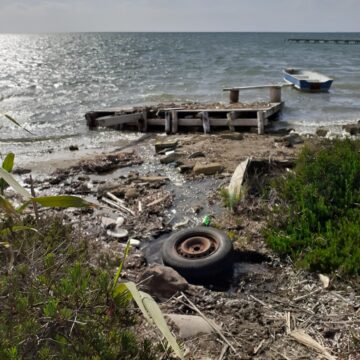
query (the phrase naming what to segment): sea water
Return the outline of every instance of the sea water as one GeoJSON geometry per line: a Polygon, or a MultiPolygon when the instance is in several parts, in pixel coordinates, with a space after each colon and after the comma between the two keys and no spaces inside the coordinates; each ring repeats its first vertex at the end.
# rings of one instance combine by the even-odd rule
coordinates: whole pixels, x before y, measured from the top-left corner
{"type": "MultiPolygon", "coordinates": [[[[308,94],[289,88],[283,90],[284,109],[280,119],[281,124],[303,131],[313,131],[319,126],[327,126],[334,130],[340,129],[342,124],[356,121],[360,116],[360,45],[322,44],[295,44],[286,42],[287,38],[296,37],[359,39],[359,34],[224,33],[67,33],[63,34],[0,34],[0,111],[14,117],[34,135],[21,130],[0,117],[0,152],[15,151],[20,158],[30,158],[43,157],[47,152],[65,149],[70,144],[76,144],[80,147],[102,147],[125,136],[118,132],[106,130],[88,131],[83,115],[88,111],[106,107],[191,101],[212,102],[227,102],[229,94],[222,91],[223,87],[270,84],[282,82],[282,69],[288,67],[298,67],[318,71],[334,79],[330,93],[308,94]]],[[[240,93],[240,100],[245,102],[268,101],[268,90],[255,90],[240,93]]]]}

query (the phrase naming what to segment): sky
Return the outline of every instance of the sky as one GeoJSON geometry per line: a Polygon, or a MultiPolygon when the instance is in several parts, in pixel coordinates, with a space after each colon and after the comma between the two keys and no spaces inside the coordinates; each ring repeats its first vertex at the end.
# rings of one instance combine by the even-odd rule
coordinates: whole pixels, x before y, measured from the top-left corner
{"type": "Polygon", "coordinates": [[[360,0],[0,0],[0,33],[9,33],[101,31],[250,31],[329,32],[360,32],[360,0]]]}

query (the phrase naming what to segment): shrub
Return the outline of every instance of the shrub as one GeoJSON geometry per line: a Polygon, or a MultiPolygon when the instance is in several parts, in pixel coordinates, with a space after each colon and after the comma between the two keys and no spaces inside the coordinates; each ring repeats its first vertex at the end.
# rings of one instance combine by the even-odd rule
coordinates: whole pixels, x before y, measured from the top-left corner
{"type": "Polygon", "coordinates": [[[338,270],[343,273],[354,274],[360,274],[360,145],[359,141],[337,140],[316,146],[308,145],[304,148],[297,161],[294,171],[276,180],[272,185],[276,191],[278,203],[271,215],[270,223],[265,235],[270,246],[276,251],[283,255],[288,254],[301,265],[312,270],[331,271],[338,270]]]}
{"type": "MultiPolygon", "coordinates": [[[[69,226],[63,224],[60,218],[47,217],[38,220],[38,224],[31,218],[25,219],[20,225],[40,229],[39,232],[18,232],[11,234],[8,240],[12,245],[10,253],[8,248],[0,247],[0,359],[48,359],[52,358],[73,359],[157,359],[161,356],[158,349],[146,340],[139,339],[130,330],[136,319],[131,311],[127,298],[123,297],[112,298],[113,279],[109,276],[110,272],[108,268],[99,269],[90,265],[91,248],[88,243],[78,238],[69,226]],[[8,272],[10,260],[12,264],[12,271],[8,272]]],[[[9,224],[1,224],[0,229],[7,228],[9,224]]]]}

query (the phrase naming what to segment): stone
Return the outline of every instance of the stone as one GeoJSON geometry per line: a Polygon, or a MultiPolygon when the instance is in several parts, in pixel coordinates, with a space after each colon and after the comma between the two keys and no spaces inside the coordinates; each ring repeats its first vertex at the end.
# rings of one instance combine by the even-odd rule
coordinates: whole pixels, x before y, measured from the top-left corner
{"type": "Polygon", "coordinates": [[[206,157],[204,153],[200,151],[196,151],[198,152],[195,152],[189,155],[188,158],[189,159],[197,158],[202,157],[206,157]]]}
{"type": "Polygon", "coordinates": [[[229,133],[225,133],[220,135],[220,136],[222,139],[233,140],[243,140],[244,137],[243,134],[242,134],[238,132],[231,132],[229,133]]]}
{"type": "Polygon", "coordinates": [[[146,182],[152,183],[157,182],[161,182],[168,181],[169,179],[168,177],[162,176],[142,176],[138,178],[140,179],[139,180],[146,182]]]}
{"type": "Polygon", "coordinates": [[[125,220],[124,217],[119,216],[118,218],[117,216],[116,222],[116,226],[120,227],[124,224],[125,220]]]}
{"type": "Polygon", "coordinates": [[[302,137],[298,134],[296,133],[292,133],[288,135],[277,139],[274,139],[275,142],[282,143],[287,147],[292,147],[295,145],[301,144],[305,142],[304,141],[302,137]]]}
{"type": "Polygon", "coordinates": [[[140,247],[141,242],[139,240],[135,239],[130,239],[129,241],[130,245],[135,247],[138,248],[140,247]]]}
{"type": "Polygon", "coordinates": [[[127,240],[128,236],[128,231],[125,229],[121,229],[116,227],[114,230],[107,230],[107,235],[115,238],[119,240],[127,240]]]}
{"type": "Polygon", "coordinates": [[[108,217],[102,217],[101,220],[101,222],[105,229],[114,229],[116,225],[116,220],[113,219],[108,217]]]}
{"type": "Polygon", "coordinates": [[[79,149],[80,148],[76,145],[70,145],[69,148],[70,151],[78,151],[79,149]]]}
{"type": "Polygon", "coordinates": [[[193,169],[193,172],[196,174],[200,174],[211,175],[222,172],[224,168],[220,163],[214,163],[206,164],[196,163],[196,164],[193,169]]]}
{"type": "Polygon", "coordinates": [[[194,166],[194,165],[185,164],[178,166],[178,169],[180,173],[184,173],[191,172],[193,170],[194,166]]]}
{"type": "Polygon", "coordinates": [[[178,154],[174,151],[170,151],[172,152],[167,152],[164,156],[160,158],[160,162],[163,164],[168,164],[176,161],[178,157],[178,154]]]}
{"type": "Polygon", "coordinates": [[[126,200],[134,199],[138,197],[139,195],[138,191],[136,190],[138,189],[132,188],[128,188],[126,191],[124,196],[126,200]]]}
{"type": "Polygon", "coordinates": [[[208,322],[200,316],[195,315],[173,314],[165,314],[164,316],[168,323],[170,327],[174,328],[177,330],[179,338],[184,339],[192,338],[201,335],[206,335],[214,333],[215,331],[212,326],[220,328],[213,322],[211,321],[212,327],[208,322]]]}
{"type": "Polygon", "coordinates": [[[320,127],[316,129],[316,135],[320,137],[327,137],[325,136],[329,133],[329,129],[328,129],[324,127],[320,127]]]}
{"type": "Polygon", "coordinates": [[[140,276],[138,280],[142,285],[145,291],[159,300],[163,301],[168,299],[178,292],[184,291],[188,288],[189,284],[177,271],[170,267],[159,265],[153,265],[145,270],[140,276]]]}
{"type": "Polygon", "coordinates": [[[349,133],[351,135],[356,135],[360,134],[360,123],[356,123],[358,124],[347,124],[342,126],[342,129],[349,133]]]}
{"type": "Polygon", "coordinates": [[[162,140],[157,140],[155,144],[155,149],[156,153],[158,153],[163,150],[166,149],[175,149],[178,145],[178,141],[177,139],[173,140],[169,139],[164,141],[162,140]]]}

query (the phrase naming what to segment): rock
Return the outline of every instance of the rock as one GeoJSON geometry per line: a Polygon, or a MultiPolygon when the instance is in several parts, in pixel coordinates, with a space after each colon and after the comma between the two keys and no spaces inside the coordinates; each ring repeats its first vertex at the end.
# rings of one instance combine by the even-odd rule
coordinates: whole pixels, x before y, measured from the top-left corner
{"type": "Polygon", "coordinates": [[[322,284],[324,288],[328,288],[330,283],[330,281],[329,277],[325,275],[319,274],[319,279],[322,284]]]}
{"type": "Polygon", "coordinates": [[[304,143],[304,141],[302,137],[298,134],[296,133],[292,133],[288,135],[278,139],[274,139],[275,142],[282,143],[287,147],[292,147],[295,145],[304,143]]]}
{"type": "Polygon", "coordinates": [[[222,139],[235,140],[243,140],[244,137],[243,134],[242,134],[238,132],[232,132],[228,133],[220,134],[220,136],[222,139]]]}
{"type": "Polygon", "coordinates": [[[69,148],[70,151],[78,151],[79,149],[77,145],[70,145],[69,148]]]}
{"type": "Polygon", "coordinates": [[[327,137],[325,136],[329,133],[329,129],[328,129],[324,127],[320,127],[316,129],[316,135],[320,137],[327,137]]]}
{"type": "Polygon", "coordinates": [[[172,152],[167,152],[164,156],[160,158],[160,162],[163,164],[168,164],[176,161],[178,157],[178,154],[175,153],[175,151],[170,151],[172,152]]]}
{"type": "Polygon", "coordinates": [[[342,126],[342,129],[349,133],[351,135],[356,135],[360,134],[360,123],[356,123],[358,124],[347,124],[342,126]]]}
{"type": "Polygon", "coordinates": [[[157,182],[161,182],[168,181],[169,179],[168,177],[162,176],[142,176],[138,178],[140,179],[139,180],[146,182],[152,183],[157,182]]]}
{"type": "MultiPolygon", "coordinates": [[[[171,314],[165,314],[165,318],[167,321],[170,327],[174,327],[178,332],[178,336],[182,339],[186,339],[198,336],[202,334],[211,334],[215,332],[213,328],[209,324],[206,320],[199,316],[195,315],[171,314]]],[[[213,321],[212,323],[213,326],[219,328],[213,321]]]]}
{"type": "Polygon", "coordinates": [[[156,153],[158,153],[163,150],[166,149],[175,149],[178,145],[178,141],[177,139],[173,140],[169,139],[164,141],[160,140],[157,140],[155,144],[155,149],[156,153]]]}
{"type": "Polygon", "coordinates": [[[114,229],[116,226],[116,220],[113,219],[108,217],[102,217],[101,220],[102,225],[106,228],[104,229],[114,229]]]}
{"type": "Polygon", "coordinates": [[[130,245],[131,245],[137,248],[140,247],[141,242],[139,240],[135,239],[130,239],[129,241],[130,245]]]}
{"type": "Polygon", "coordinates": [[[30,169],[18,167],[14,169],[13,169],[12,173],[15,174],[19,175],[23,175],[29,173],[31,173],[32,170],[30,169]]]}
{"type": "Polygon", "coordinates": [[[139,193],[137,189],[133,188],[128,188],[126,191],[124,196],[126,200],[134,199],[138,197],[139,195],[139,193]]]}
{"type": "Polygon", "coordinates": [[[195,174],[199,174],[212,175],[223,171],[224,167],[219,163],[215,163],[205,164],[196,163],[196,164],[193,169],[193,171],[195,174]]]}
{"type": "Polygon", "coordinates": [[[270,128],[265,130],[267,134],[276,135],[288,135],[291,131],[295,131],[294,130],[293,128],[282,128],[274,129],[270,128]]]}
{"type": "Polygon", "coordinates": [[[195,152],[189,155],[188,158],[189,159],[197,158],[202,157],[206,157],[204,153],[200,151],[196,151],[198,152],[195,152]]]}
{"type": "Polygon", "coordinates": [[[173,268],[165,266],[159,265],[155,265],[148,268],[140,275],[139,281],[143,283],[142,284],[145,291],[160,300],[166,300],[170,298],[175,294],[180,291],[185,291],[189,285],[187,281],[177,272],[173,268]]]}
{"type": "Polygon", "coordinates": [[[143,254],[135,253],[136,254],[132,254],[128,255],[124,262],[124,268],[127,269],[140,269],[146,266],[146,260],[143,254]]]}
{"type": "Polygon", "coordinates": [[[121,240],[127,240],[128,236],[128,231],[126,229],[122,229],[117,227],[112,231],[113,230],[108,230],[107,233],[107,235],[118,239],[121,240]]]}
{"type": "Polygon", "coordinates": [[[86,175],[79,175],[78,178],[79,181],[90,181],[90,177],[86,175]]]}
{"type": "Polygon", "coordinates": [[[116,220],[116,226],[120,227],[124,224],[125,220],[124,217],[119,216],[116,220]]]}
{"type": "Polygon", "coordinates": [[[178,167],[179,172],[182,173],[191,172],[193,170],[194,166],[194,165],[187,164],[183,164],[178,167]]]}

